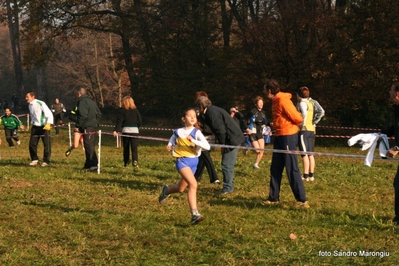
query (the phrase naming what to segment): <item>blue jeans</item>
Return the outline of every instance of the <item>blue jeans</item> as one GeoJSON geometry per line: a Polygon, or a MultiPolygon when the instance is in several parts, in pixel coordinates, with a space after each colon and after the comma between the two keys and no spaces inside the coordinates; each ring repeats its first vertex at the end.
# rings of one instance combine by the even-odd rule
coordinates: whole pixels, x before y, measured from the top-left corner
{"type": "Polygon", "coordinates": [[[225,153],[223,153],[222,158],[222,163],[223,183],[223,187],[222,191],[225,192],[233,192],[234,190],[234,169],[236,162],[238,152],[237,148],[225,153]]]}

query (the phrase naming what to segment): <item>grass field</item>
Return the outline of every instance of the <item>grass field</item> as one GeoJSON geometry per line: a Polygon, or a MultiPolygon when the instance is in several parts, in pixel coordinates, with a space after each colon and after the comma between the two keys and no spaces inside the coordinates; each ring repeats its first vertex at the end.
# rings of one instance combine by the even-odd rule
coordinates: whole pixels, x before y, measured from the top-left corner
{"type": "MultiPolygon", "coordinates": [[[[52,161],[49,167],[29,167],[28,133],[21,133],[22,145],[13,149],[8,148],[2,134],[3,143],[0,147],[0,265],[396,265],[399,260],[399,227],[393,225],[393,179],[398,162],[376,160],[370,168],[363,165],[363,159],[323,156],[316,156],[317,167],[314,182],[304,182],[311,209],[306,210],[294,208],[295,201],[284,174],[281,195],[282,204],[275,206],[264,206],[259,203],[267,197],[269,188],[269,170],[271,154],[266,152],[259,169],[251,168],[256,155],[239,153],[235,175],[235,192],[227,197],[216,197],[213,193],[221,186],[209,184],[207,172],[199,185],[198,195],[199,209],[206,218],[200,225],[191,226],[186,194],[173,194],[162,206],[157,202],[162,184],[171,184],[179,180],[172,157],[165,149],[166,142],[142,140],[139,148],[140,172],[133,173],[132,167],[123,168],[122,151],[111,136],[103,136],[101,174],[80,171],[83,166],[85,156],[81,148],[74,150],[68,159],[64,154],[69,142],[66,130],[59,136],[52,136],[52,161]],[[296,240],[290,239],[290,233],[296,234],[296,240]]],[[[356,147],[345,147],[343,139],[341,147],[316,147],[317,152],[366,155],[356,147]]],[[[220,155],[217,150],[211,153],[221,179],[220,155]]],[[[164,132],[161,137],[169,137],[170,132],[164,132]]],[[[42,155],[42,143],[38,149],[42,155]]]]}

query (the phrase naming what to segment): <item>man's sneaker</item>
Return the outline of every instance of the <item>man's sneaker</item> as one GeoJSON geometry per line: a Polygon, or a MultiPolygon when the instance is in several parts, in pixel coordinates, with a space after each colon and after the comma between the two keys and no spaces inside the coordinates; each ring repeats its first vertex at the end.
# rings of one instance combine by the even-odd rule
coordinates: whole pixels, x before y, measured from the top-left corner
{"type": "Polygon", "coordinates": [[[280,203],[281,202],[277,201],[265,200],[266,201],[262,201],[261,204],[262,205],[276,205],[280,203]]]}
{"type": "Polygon", "coordinates": [[[164,185],[162,188],[162,191],[159,197],[159,203],[163,203],[169,196],[168,191],[168,186],[164,185]]]}
{"type": "Polygon", "coordinates": [[[49,164],[45,162],[44,162],[40,165],[43,167],[47,167],[49,164]]]}
{"type": "Polygon", "coordinates": [[[232,191],[230,192],[222,189],[216,192],[217,197],[218,196],[224,196],[232,193],[232,191]]]}
{"type": "Polygon", "coordinates": [[[21,143],[21,141],[19,139],[16,143],[18,144],[16,145],[20,145],[21,143]]]}
{"type": "Polygon", "coordinates": [[[137,161],[133,161],[132,166],[133,164],[134,171],[138,171],[139,169],[138,162],[137,161]]]}
{"type": "Polygon", "coordinates": [[[210,183],[213,184],[220,184],[220,181],[218,179],[212,182],[210,183]]]}
{"type": "Polygon", "coordinates": [[[15,148],[15,146],[10,146],[10,148],[15,148]]]}
{"type": "Polygon", "coordinates": [[[255,163],[253,166],[253,168],[258,169],[260,169],[259,165],[255,163]]]}
{"type": "Polygon", "coordinates": [[[309,201],[301,202],[298,201],[296,204],[296,207],[299,208],[309,209],[310,207],[309,203],[307,202],[309,201]]]}
{"type": "Polygon", "coordinates": [[[199,214],[194,214],[196,215],[192,215],[191,222],[192,225],[198,224],[199,222],[203,221],[205,217],[203,215],[199,214]]]}
{"type": "Polygon", "coordinates": [[[69,147],[65,153],[66,158],[67,157],[71,154],[72,148],[71,146],[70,149],[69,147]]]}
{"type": "Polygon", "coordinates": [[[314,177],[309,177],[307,181],[314,181],[314,177]]]}
{"type": "Polygon", "coordinates": [[[33,166],[39,165],[38,164],[38,160],[33,160],[33,162],[32,160],[30,164],[28,165],[33,166]]]}

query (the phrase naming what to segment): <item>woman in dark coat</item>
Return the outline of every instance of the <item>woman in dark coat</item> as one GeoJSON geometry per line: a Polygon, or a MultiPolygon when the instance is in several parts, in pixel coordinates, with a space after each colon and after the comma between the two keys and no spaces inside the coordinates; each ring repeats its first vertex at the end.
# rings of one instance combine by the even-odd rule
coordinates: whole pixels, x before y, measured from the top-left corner
{"type": "Polygon", "coordinates": [[[139,128],[142,124],[142,119],[140,114],[136,106],[132,97],[127,96],[122,99],[122,103],[123,107],[117,118],[116,124],[113,133],[114,136],[117,136],[118,134],[122,134],[124,167],[131,163],[130,162],[130,150],[132,154],[132,162],[134,170],[138,170],[138,141],[137,137],[139,134],[139,128]]]}

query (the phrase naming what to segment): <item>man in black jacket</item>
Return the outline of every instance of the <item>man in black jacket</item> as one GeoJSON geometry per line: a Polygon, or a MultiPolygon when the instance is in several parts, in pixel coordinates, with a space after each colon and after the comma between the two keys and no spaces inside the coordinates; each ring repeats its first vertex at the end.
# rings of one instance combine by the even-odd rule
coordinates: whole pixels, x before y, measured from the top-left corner
{"type": "MultiPolygon", "coordinates": [[[[204,118],[206,123],[214,134],[219,144],[223,145],[240,146],[245,140],[243,133],[237,124],[229,114],[223,109],[213,105],[207,97],[201,96],[196,102],[196,104],[204,118]]],[[[229,148],[222,148],[222,162],[223,184],[223,188],[219,192],[219,194],[226,194],[234,191],[234,168],[237,158],[238,148],[234,147],[229,148]]]]}
{"type": "MultiPolygon", "coordinates": [[[[393,104],[394,115],[393,122],[392,126],[382,131],[381,133],[385,134],[389,137],[394,136],[395,138],[395,146],[388,151],[387,156],[392,158],[398,154],[399,150],[399,82],[395,82],[391,87],[389,91],[390,96],[390,100],[393,104]]],[[[393,185],[394,187],[395,200],[394,202],[395,216],[392,222],[399,226],[399,166],[398,166],[393,185]]]]}
{"type": "Polygon", "coordinates": [[[95,149],[97,130],[101,116],[101,113],[97,105],[93,100],[88,97],[86,89],[80,88],[77,92],[78,97],[78,101],[76,107],[76,126],[75,130],[83,135],[84,147],[85,151],[86,159],[83,170],[90,171],[97,171],[98,167],[98,159],[96,154],[95,149]]]}

